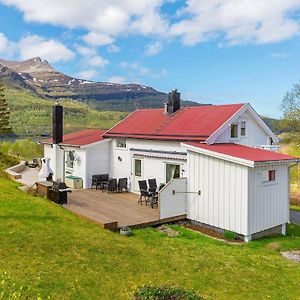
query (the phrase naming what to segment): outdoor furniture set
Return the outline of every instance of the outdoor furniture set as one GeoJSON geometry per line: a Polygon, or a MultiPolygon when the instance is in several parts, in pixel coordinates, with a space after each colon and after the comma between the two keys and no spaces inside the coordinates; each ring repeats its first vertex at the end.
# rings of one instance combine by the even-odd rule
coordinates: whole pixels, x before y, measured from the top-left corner
{"type": "Polygon", "coordinates": [[[140,197],[138,203],[140,203],[142,206],[144,202],[146,206],[147,205],[150,204],[150,206],[153,210],[154,206],[157,206],[158,204],[158,188],[157,184],[156,179],[148,179],[148,185],[146,180],[142,180],[138,181],[140,192],[140,197]]]}
{"type": "Polygon", "coordinates": [[[108,174],[98,174],[92,176],[92,184],[91,188],[95,188],[96,190],[100,189],[103,193],[103,191],[112,192],[121,192],[125,191],[128,192],[128,182],[127,178],[119,178],[118,180],[115,178],[110,178],[108,174]]]}

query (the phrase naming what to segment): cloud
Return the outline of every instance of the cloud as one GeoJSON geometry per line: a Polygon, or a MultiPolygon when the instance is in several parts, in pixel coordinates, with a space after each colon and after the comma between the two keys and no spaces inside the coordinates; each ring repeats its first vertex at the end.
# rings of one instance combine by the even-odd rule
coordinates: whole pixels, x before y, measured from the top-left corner
{"type": "Polygon", "coordinates": [[[120,51],[120,47],[117,46],[113,44],[109,46],[108,45],[107,51],[110,53],[116,53],[120,51]]]}
{"type": "MultiPolygon", "coordinates": [[[[163,68],[159,70],[154,71],[149,68],[144,66],[139,63],[141,62],[135,61],[132,62],[122,61],[119,66],[129,72],[128,75],[130,75],[130,77],[135,77],[133,78],[140,77],[145,77],[160,78],[168,76],[168,72],[167,70],[163,68]]],[[[131,81],[136,81],[136,79],[135,79],[131,81]]]]}
{"type": "Polygon", "coordinates": [[[9,58],[13,56],[16,50],[16,44],[9,40],[4,34],[0,32],[0,53],[1,57],[8,58],[9,58]]]}
{"type": "Polygon", "coordinates": [[[75,46],[78,53],[83,56],[93,56],[97,54],[97,52],[95,48],[88,47],[80,45],[77,45],[75,46]]]}
{"type": "Polygon", "coordinates": [[[289,54],[285,52],[274,52],[273,54],[272,52],[270,56],[273,58],[280,59],[284,59],[289,57],[289,54]]]}
{"type": "Polygon", "coordinates": [[[114,41],[115,40],[108,35],[102,33],[98,33],[94,31],[92,31],[87,34],[83,36],[83,40],[87,43],[93,46],[100,46],[109,45],[113,43],[114,41]]]}
{"type": "Polygon", "coordinates": [[[23,60],[29,59],[36,56],[39,56],[51,62],[67,61],[71,60],[75,57],[75,53],[68,49],[64,44],[59,41],[53,39],[49,39],[36,35],[27,35],[16,42],[11,41],[2,33],[0,33],[0,53],[1,57],[8,58],[15,58],[23,60]]]}
{"type": "Polygon", "coordinates": [[[58,41],[53,39],[47,39],[37,35],[27,35],[21,39],[18,43],[18,48],[20,59],[25,60],[37,56],[39,56],[50,61],[52,63],[60,61],[67,61],[71,60],[75,57],[75,53],[68,49],[65,45],[58,41]]]}
{"type": "Polygon", "coordinates": [[[103,71],[105,68],[109,63],[109,61],[101,56],[95,47],[88,47],[81,45],[76,44],[75,47],[77,52],[80,57],[80,59],[78,65],[80,71],[79,71],[77,75],[81,78],[89,80],[93,80],[99,75],[99,71],[103,71]]]}
{"type": "Polygon", "coordinates": [[[299,34],[299,22],[295,17],[293,18],[291,13],[300,9],[300,4],[299,0],[263,0],[204,0],[200,1],[194,0],[190,0],[186,2],[186,6],[178,11],[178,15],[182,19],[171,26],[170,31],[171,36],[180,37],[185,45],[194,45],[198,43],[213,39],[218,39],[223,41],[228,45],[251,43],[263,44],[281,41],[292,37],[299,34]]]}
{"type": "Polygon", "coordinates": [[[92,57],[88,59],[88,64],[92,66],[102,67],[106,67],[104,66],[108,65],[109,61],[106,59],[105,59],[99,55],[95,55],[97,56],[92,56],[92,57]]]}
{"type": "Polygon", "coordinates": [[[141,1],[131,0],[116,0],[112,1],[108,0],[92,0],[84,1],[76,0],[72,1],[66,0],[38,1],[40,0],[0,0],[3,4],[13,6],[23,13],[25,21],[64,26],[71,29],[76,28],[84,28],[90,31],[94,31],[100,33],[113,37],[129,33],[153,34],[163,32],[168,25],[166,20],[159,10],[164,3],[164,0],[145,0],[141,1]]]}
{"type": "Polygon", "coordinates": [[[157,54],[162,51],[162,46],[161,42],[157,41],[155,42],[154,42],[146,46],[145,53],[146,56],[152,56],[157,54]]]}
{"type": "Polygon", "coordinates": [[[103,68],[109,64],[109,61],[101,56],[98,52],[96,48],[92,47],[88,47],[80,45],[76,45],[76,49],[78,54],[81,55],[82,58],[81,65],[87,65],[95,67],[99,67],[103,68]]]}
{"type": "Polygon", "coordinates": [[[123,62],[121,62],[120,65],[121,68],[126,69],[130,71],[134,71],[134,75],[135,74],[139,76],[147,76],[151,74],[151,72],[149,68],[141,65],[138,61],[129,62],[125,61],[123,62]]]}
{"type": "MultiPolygon", "coordinates": [[[[264,44],[278,42],[297,36],[300,32],[300,25],[299,18],[300,0],[188,0],[183,1],[165,0],[92,0],[83,1],[55,0],[50,1],[28,0],[0,0],[3,4],[15,7],[23,14],[25,21],[65,27],[69,29],[79,28],[86,30],[87,34],[83,36],[84,41],[93,47],[97,47],[112,44],[119,38],[139,35],[167,40],[179,40],[186,45],[194,45],[212,40],[221,45],[232,46],[239,44],[264,44]],[[172,14],[168,12],[164,5],[172,6],[172,14]],[[177,11],[173,12],[177,7],[177,11]]],[[[161,51],[159,42],[149,44],[145,52],[149,55],[154,55],[161,51]]],[[[114,52],[115,47],[109,46],[107,51],[114,52]]]]}
{"type": "Polygon", "coordinates": [[[127,78],[126,77],[118,76],[113,76],[111,77],[106,81],[113,83],[122,84],[123,84],[127,82],[127,78]]]}
{"type": "Polygon", "coordinates": [[[88,69],[84,70],[78,73],[77,76],[82,79],[91,80],[95,78],[98,74],[97,70],[91,69],[88,69]]]}

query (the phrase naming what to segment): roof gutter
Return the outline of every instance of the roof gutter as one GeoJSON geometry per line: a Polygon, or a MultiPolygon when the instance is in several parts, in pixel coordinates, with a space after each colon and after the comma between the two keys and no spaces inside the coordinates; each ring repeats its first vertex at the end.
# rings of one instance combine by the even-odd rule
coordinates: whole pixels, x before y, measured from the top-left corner
{"type": "MultiPolygon", "coordinates": [[[[254,162],[254,165],[255,167],[260,166],[265,166],[275,164],[284,164],[296,162],[294,165],[297,165],[299,163],[299,159],[292,159],[288,160],[284,160],[262,161],[258,161],[254,162]]],[[[293,166],[288,166],[291,167],[293,166]]]]}

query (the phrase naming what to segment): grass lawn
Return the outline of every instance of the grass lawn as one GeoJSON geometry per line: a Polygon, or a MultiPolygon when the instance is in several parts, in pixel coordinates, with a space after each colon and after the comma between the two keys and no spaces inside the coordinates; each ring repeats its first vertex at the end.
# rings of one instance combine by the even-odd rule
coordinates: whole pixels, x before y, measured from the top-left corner
{"type": "Polygon", "coordinates": [[[297,211],[300,211],[300,206],[298,205],[290,205],[290,209],[297,211]]]}
{"type": "Polygon", "coordinates": [[[177,226],[172,227],[182,232],[178,237],[169,238],[152,228],[135,230],[132,237],[123,237],[118,234],[103,230],[95,223],[79,218],[62,208],[42,198],[34,198],[16,189],[17,183],[0,178],[0,277],[0,299],[94,299],[132,299],[133,292],[141,285],[158,284],[171,284],[188,289],[192,289],[207,299],[300,299],[300,265],[286,260],[280,255],[279,250],[300,248],[300,228],[295,225],[288,226],[288,234],[286,238],[278,237],[265,239],[241,245],[230,245],[177,226]],[[10,296],[15,292],[16,297],[10,296]]]}

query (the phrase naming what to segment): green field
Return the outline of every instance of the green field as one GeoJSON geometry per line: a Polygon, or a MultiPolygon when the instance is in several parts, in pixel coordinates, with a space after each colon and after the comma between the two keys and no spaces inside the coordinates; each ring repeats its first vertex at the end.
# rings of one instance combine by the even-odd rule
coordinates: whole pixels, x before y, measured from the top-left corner
{"type": "MultiPolygon", "coordinates": [[[[10,120],[14,133],[23,136],[32,136],[36,137],[42,134],[49,134],[52,130],[52,107],[55,102],[50,100],[39,98],[34,94],[24,90],[19,90],[10,88],[6,88],[5,93],[9,108],[11,112],[10,120]]],[[[86,104],[70,100],[71,101],[66,100],[59,102],[65,107],[64,124],[64,128],[66,132],[69,132],[87,128],[108,129],[124,118],[127,114],[126,112],[106,111],[98,111],[91,108],[86,104]]]]}
{"type": "Polygon", "coordinates": [[[132,237],[123,237],[116,233],[104,230],[94,223],[75,216],[61,207],[41,198],[33,197],[17,189],[17,183],[0,178],[0,275],[0,299],[132,299],[133,292],[139,287],[145,285],[173,285],[187,289],[192,289],[207,299],[300,299],[300,264],[291,262],[281,257],[279,250],[300,248],[300,227],[293,225],[288,226],[288,237],[278,237],[265,239],[241,245],[230,245],[174,225],[174,229],[178,230],[181,234],[173,238],[169,238],[155,229],[151,228],[135,230],[132,237]]]}

